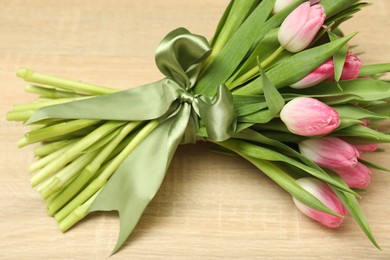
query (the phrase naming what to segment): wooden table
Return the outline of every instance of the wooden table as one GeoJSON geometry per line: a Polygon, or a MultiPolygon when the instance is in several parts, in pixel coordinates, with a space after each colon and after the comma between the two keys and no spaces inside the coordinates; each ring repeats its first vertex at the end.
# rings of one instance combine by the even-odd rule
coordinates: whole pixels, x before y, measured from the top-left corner
{"type": "MultiPolygon", "coordinates": [[[[54,220],[46,215],[45,205],[36,191],[30,187],[28,165],[34,161],[32,148],[18,149],[16,143],[25,130],[19,123],[5,122],[5,113],[16,103],[31,101],[33,97],[24,93],[24,82],[14,76],[16,69],[21,66],[56,75],[119,88],[128,88],[157,80],[162,77],[154,64],[154,50],[164,35],[172,29],[182,26],[196,33],[211,37],[218,20],[229,0],[223,0],[168,0],[164,1],[148,0],[118,0],[114,1],[96,0],[69,0],[65,1],[43,0],[0,0],[0,81],[1,85],[0,124],[0,259],[103,259],[108,257],[115,244],[118,233],[118,222],[116,214],[93,214],[64,235],[59,231],[54,220]]],[[[384,252],[377,251],[349,216],[339,230],[329,230],[306,218],[295,207],[290,196],[248,163],[240,159],[209,153],[207,143],[195,146],[181,146],[170,168],[163,186],[145,213],[135,231],[125,246],[113,259],[181,259],[185,258],[200,259],[232,258],[253,259],[310,259],[314,256],[320,256],[325,259],[390,259],[390,175],[375,171],[372,183],[361,202],[376,237],[384,252]]],[[[353,41],[359,51],[364,51],[362,58],[366,64],[390,62],[390,0],[375,0],[373,5],[366,8],[344,27],[346,32],[360,31],[353,41]]],[[[367,159],[390,168],[389,153],[380,153],[367,159]]]]}

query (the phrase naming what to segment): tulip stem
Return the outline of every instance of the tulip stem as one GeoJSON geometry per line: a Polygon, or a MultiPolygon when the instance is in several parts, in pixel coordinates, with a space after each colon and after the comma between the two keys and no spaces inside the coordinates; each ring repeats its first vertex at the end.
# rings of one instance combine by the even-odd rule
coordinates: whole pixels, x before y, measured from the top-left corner
{"type": "Polygon", "coordinates": [[[24,68],[19,68],[17,72],[17,76],[24,79],[26,81],[39,84],[46,85],[56,88],[59,88],[68,91],[79,92],[94,95],[110,94],[118,91],[118,90],[110,88],[94,85],[77,81],[74,81],[52,76],[47,75],[35,72],[31,70],[24,68]]]}
{"type": "Polygon", "coordinates": [[[76,98],[85,97],[85,95],[79,94],[73,91],[63,91],[52,88],[42,87],[33,85],[30,85],[26,86],[25,91],[31,93],[39,95],[42,97],[55,99],[66,98],[76,98]]]}
{"type": "Polygon", "coordinates": [[[63,226],[67,226],[69,225],[65,222],[69,222],[65,218],[75,210],[92,196],[105,185],[108,180],[114,173],[122,163],[130,154],[159,124],[158,120],[151,121],[138,132],[130,142],[109,164],[99,176],[98,176],[86,187],[74,198],[68,203],[57,213],[55,215],[56,220],[59,222],[60,228],[63,226]]]}
{"type": "MultiPolygon", "coordinates": [[[[235,88],[244,83],[255,76],[257,76],[258,75],[260,71],[258,66],[255,66],[250,70],[240,77],[232,82],[232,83],[228,85],[228,88],[231,90],[235,88]]],[[[285,49],[281,46],[271,54],[268,58],[263,61],[260,65],[263,69],[269,66],[285,49]]]]}

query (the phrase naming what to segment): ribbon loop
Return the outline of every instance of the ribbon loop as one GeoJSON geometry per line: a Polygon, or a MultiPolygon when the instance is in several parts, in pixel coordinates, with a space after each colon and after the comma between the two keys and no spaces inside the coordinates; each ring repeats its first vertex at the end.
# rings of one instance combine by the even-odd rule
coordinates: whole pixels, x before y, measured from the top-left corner
{"type": "Polygon", "coordinates": [[[207,58],[211,51],[208,41],[202,36],[193,34],[184,28],[179,28],[169,33],[162,41],[157,48],[155,56],[156,64],[160,71],[168,78],[174,81],[179,85],[186,90],[188,90],[193,87],[200,72],[202,62],[207,58]]]}

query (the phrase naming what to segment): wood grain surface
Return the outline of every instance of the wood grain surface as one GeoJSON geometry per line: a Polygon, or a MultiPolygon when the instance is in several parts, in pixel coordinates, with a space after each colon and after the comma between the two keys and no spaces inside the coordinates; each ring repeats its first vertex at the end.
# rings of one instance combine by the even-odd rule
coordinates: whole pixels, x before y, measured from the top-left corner
{"type": "MultiPolygon", "coordinates": [[[[154,51],[160,40],[172,29],[183,26],[194,32],[210,38],[228,0],[168,0],[164,1],[148,0],[69,0],[65,1],[47,0],[0,0],[0,247],[0,259],[107,259],[117,240],[119,223],[116,214],[92,214],[64,235],[59,231],[53,218],[47,216],[45,206],[38,193],[30,187],[29,174],[27,168],[34,160],[32,147],[18,149],[16,142],[26,129],[19,124],[5,121],[5,113],[16,103],[31,101],[34,96],[24,93],[25,82],[15,77],[16,68],[22,66],[46,73],[124,89],[157,80],[162,77],[154,64],[154,51]]],[[[243,159],[210,153],[208,144],[199,144],[180,148],[156,197],[147,209],[135,231],[124,247],[113,259],[215,259],[230,258],[253,259],[311,259],[315,257],[322,259],[390,259],[390,175],[375,171],[371,185],[363,195],[361,202],[375,236],[384,251],[379,251],[373,247],[351,217],[346,217],[345,222],[339,230],[331,230],[323,227],[303,216],[295,207],[290,196],[243,159]]],[[[373,4],[365,9],[343,27],[346,32],[361,31],[353,40],[366,64],[390,62],[390,0],[372,0],[373,4]]],[[[372,162],[390,167],[389,152],[366,156],[372,162]]],[[[390,150],[390,144],[381,146],[390,150]]]]}

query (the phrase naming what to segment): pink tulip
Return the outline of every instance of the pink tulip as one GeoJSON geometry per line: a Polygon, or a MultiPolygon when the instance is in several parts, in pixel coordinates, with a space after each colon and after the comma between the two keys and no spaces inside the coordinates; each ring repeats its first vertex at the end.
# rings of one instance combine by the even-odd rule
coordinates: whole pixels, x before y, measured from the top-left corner
{"type": "Polygon", "coordinates": [[[303,141],[298,144],[301,154],[321,166],[332,169],[337,168],[354,167],[358,162],[357,157],[358,159],[359,154],[358,150],[353,146],[348,143],[337,137],[322,137],[324,138],[312,139],[308,139],[303,141]]]}
{"type": "Polygon", "coordinates": [[[362,64],[361,59],[356,55],[351,53],[346,56],[346,60],[344,64],[344,66],[340,80],[349,80],[357,78],[359,74],[362,64]]]}
{"type": "Polygon", "coordinates": [[[318,32],[323,25],[326,15],[323,6],[317,5],[310,6],[310,2],[305,2],[299,6],[292,12],[288,16],[281,25],[278,36],[279,42],[284,48],[291,52],[298,52],[306,48],[311,43],[318,32]]]}
{"type": "Polygon", "coordinates": [[[336,129],[340,124],[340,119],[338,113],[332,108],[314,98],[300,97],[288,102],[283,108],[280,113],[280,118],[291,132],[303,136],[311,136],[327,134],[336,129]]]}
{"type": "Polygon", "coordinates": [[[371,178],[372,170],[363,164],[359,162],[353,167],[352,167],[333,169],[346,183],[350,188],[364,188],[368,186],[371,180],[371,178]]]}
{"type": "Polygon", "coordinates": [[[334,76],[334,66],[333,59],[330,59],[324,63],[317,68],[301,80],[289,86],[296,89],[298,89],[307,88],[318,84],[334,76]]]}
{"type": "MultiPolygon", "coordinates": [[[[274,13],[278,13],[279,12],[294,2],[296,0],[276,0],[273,11],[274,13]]],[[[312,5],[317,3],[321,1],[319,0],[310,0],[310,4],[312,5]]]]}
{"type": "MultiPolygon", "coordinates": [[[[330,188],[329,186],[322,182],[317,179],[310,177],[305,178],[301,178],[296,181],[301,187],[310,193],[318,199],[331,210],[343,216],[347,215],[347,211],[340,200],[336,195],[330,188]]],[[[299,210],[307,216],[330,228],[336,228],[340,226],[343,220],[343,218],[326,213],[313,209],[309,207],[297,200],[298,199],[293,198],[295,204],[299,210]]]]}

